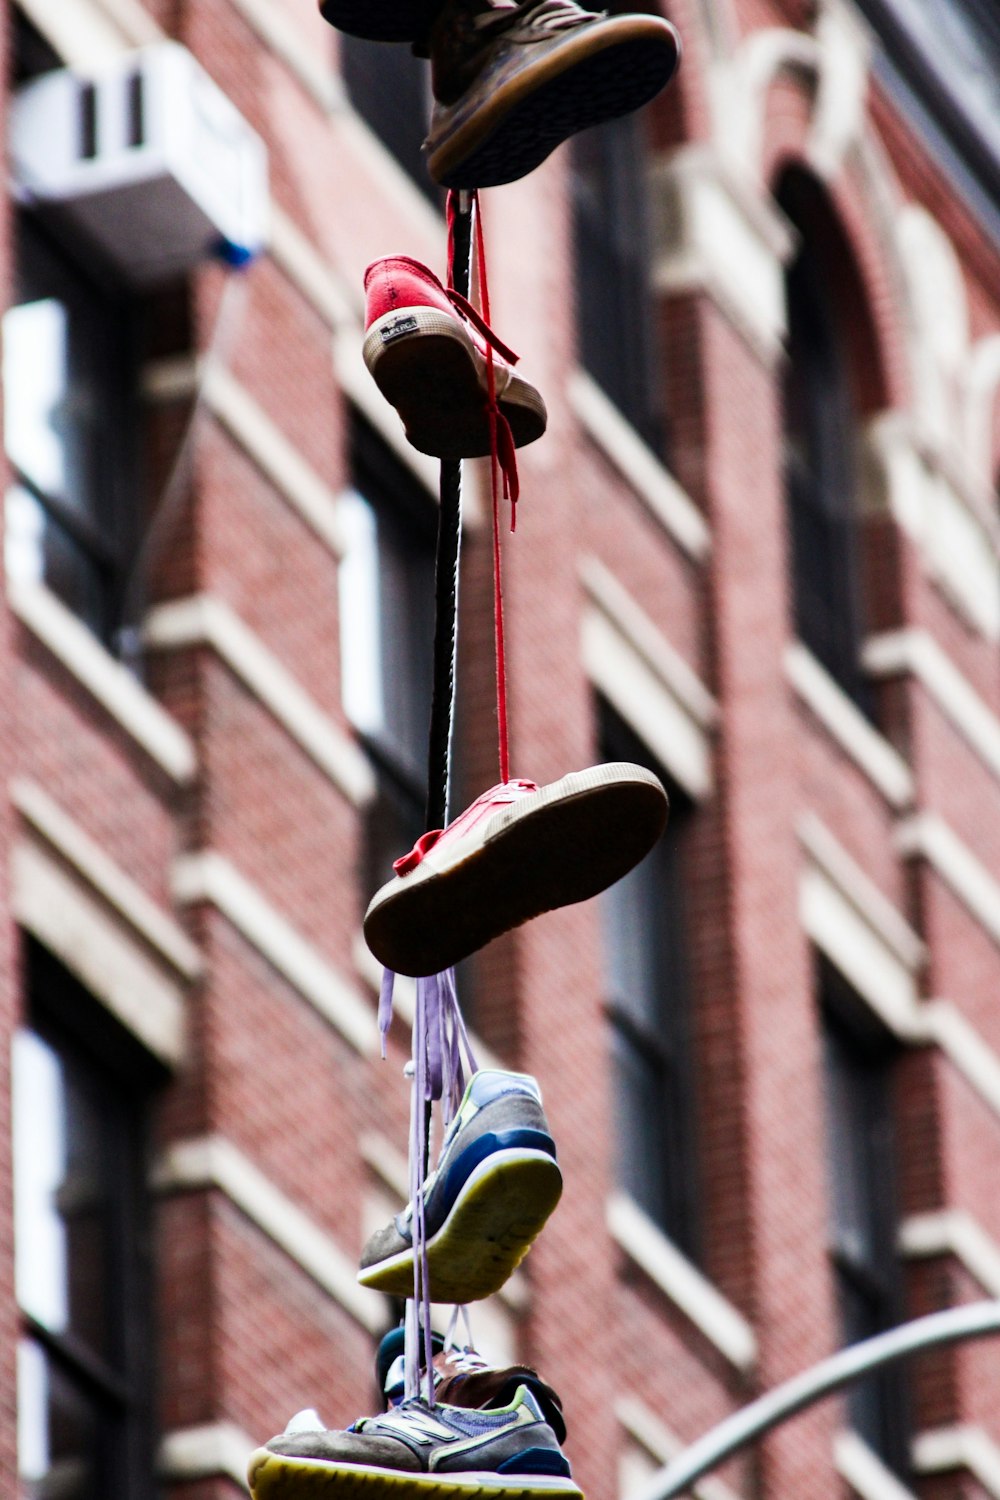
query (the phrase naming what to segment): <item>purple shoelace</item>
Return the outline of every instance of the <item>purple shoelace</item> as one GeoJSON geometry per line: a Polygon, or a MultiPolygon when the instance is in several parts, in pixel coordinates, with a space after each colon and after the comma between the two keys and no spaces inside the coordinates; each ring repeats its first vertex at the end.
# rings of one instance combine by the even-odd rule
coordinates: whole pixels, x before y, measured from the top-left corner
{"type": "MultiPolygon", "coordinates": [[[[446,1131],[462,1102],[468,1077],[478,1069],[458,1002],[453,968],[417,980],[413,1036],[413,1069],[409,1158],[414,1256],[414,1296],[406,1303],[404,1400],[419,1396],[421,1364],[426,1376],[426,1401],[434,1406],[433,1355],[424,1185],[424,1163],[429,1161],[428,1127],[433,1103],[440,1102],[442,1132],[446,1131]]],[[[385,969],[381,986],[378,1017],[383,1058],[386,1054],[386,1037],[391,1023],[395,974],[385,969]]]]}

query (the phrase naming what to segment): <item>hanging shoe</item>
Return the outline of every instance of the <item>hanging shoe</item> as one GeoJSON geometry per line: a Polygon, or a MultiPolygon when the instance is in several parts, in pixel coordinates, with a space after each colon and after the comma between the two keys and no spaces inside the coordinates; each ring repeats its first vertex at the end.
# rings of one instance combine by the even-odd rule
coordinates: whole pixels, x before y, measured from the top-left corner
{"type": "Polygon", "coordinates": [[[492,1495],[517,1500],[583,1500],[554,1433],[527,1387],[521,1384],[507,1407],[480,1411],[445,1405],[430,1406],[418,1397],[383,1415],[361,1419],[346,1431],[311,1430],[295,1417],[287,1431],[250,1455],[248,1475],[253,1500],[308,1500],[336,1489],[338,1500],[456,1500],[492,1495]]]}
{"type": "Polygon", "coordinates": [[[474,189],[508,183],[528,174],[571,134],[633,111],[651,100],[671,80],[679,59],[681,45],[675,29],[661,17],[647,14],[613,15],[589,13],[571,0],[494,0],[451,0],[432,29],[430,45],[435,103],[426,149],[429,174],[444,187],[474,189]]]}
{"type": "Polygon", "coordinates": [[[387,42],[411,42],[426,36],[434,17],[441,7],[441,0],[320,0],[320,14],[335,28],[348,34],[366,39],[387,42]]]}
{"type": "MultiPolygon", "coordinates": [[[[562,1190],[562,1178],[537,1083],[527,1075],[483,1069],[470,1079],[460,1106],[445,1135],[438,1164],[423,1185],[430,1300],[459,1305],[484,1298],[501,1288],[529,1249],[555,1207],[562,1190]]],[[[363,1285],[401,1298],[414,1295],[413,1211],[410,1204],[396,1218],[370,1238],[362,1253],[358,1281],[363,1285]]]]}
{"type": "Polygon", "coordinates": [[[366,332],[363,349],[365,363],[383,395],[401,416],[408,440],[421,451],[446,460],[487,456],[491,450],[488,398],[487,344],[492,345],[494,381],[500,414],[507,419],[516,448],[534,441],[545,432],[547,415],[541,394],[510,367],[518,358],[500,342],[464,297],[446,289],[429,269],[405,255],[376,260],[365,272],[366,332]]]}
{"type": "Polygon", "coordinates": [[[373,954],[388,970],[417,977],[446,970],[500,934],[540,914],[594,896],[626,874],[654,846],[666,823],[668,806],[665,790],[653,773],[638,765],[614,762],[574,773],[542,788],[530,781],[512,780],[486,791],[443,831],[426,832],[408,855],[394,862],[395,876],[373,896],[364,918],[364,935],[373,954]]]}
{"type": "MultiPolygon", "coordinates": [[[[435,1399],[443,1404],[478,1410],[503,1408],[512,1402],[520,1385],[526,1386],[538,1403],[544,1418],[561,1444],[567,1437],[560,1396],[531,1367],[524,1365],[494,1367],[471,1348],[446,1347],[441,1335],[433,1334],[435,1399]]],[[[405,1329],[401,1324],[382,1337],[377,1354],[376,1365],[378,1383],[390,1410],[404,1401],[405,1372],[405,1329]]]]}

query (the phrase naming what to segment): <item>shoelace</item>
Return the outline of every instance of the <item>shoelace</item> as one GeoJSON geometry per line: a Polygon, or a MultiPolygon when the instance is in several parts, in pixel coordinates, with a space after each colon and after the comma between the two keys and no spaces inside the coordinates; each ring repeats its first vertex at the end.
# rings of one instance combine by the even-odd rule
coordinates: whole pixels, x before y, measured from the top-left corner
{"type": "MultiPolygon", "coordinates": [[[[477,1068],[457,999],[453,970],[418,979],[413,1031],[414,1078],[412,1091],[409,1154],[415,1291],[406,1306],[404,1401],[399,1412],[419,1396],[422,1363],[426,1382],[426,1404],[433,1409],[435,1386],[423,1163],[429,1159],[428,1118],[432,1101],[441,1100],[445,1131],[459,1107],[466,1087],[463,1054],[472,1072],[477,1068]]],[[[513,435],[497,401],[494,350],[510,361],[511,354],[492,332],[482,224],[478,193],[472,192],[469,211],[473,214],[481,314],[454,289],[454,231],[459,196],[449,190],[447,204],[449,297],[455,307],[479,329],[486,341],[487,375],[487,407],[490,435],[495,642],[500,779],[509,783],[509,761],[500,538],[500,489],[511,504],[511,531],[515,528],[519,486],[513,435]]],[[[384,1057],[386,1031],[391,1020],[394,973],[384,970],[378,1016],[384,1057]]],[[[563,0],[543,0],[539,9],[554,6],[564,12],[577,9],[563,0]]],[[[436,839],[431,834],[418,841],[419,859],[436,839]]]]}
{"type": "Polygon", "coordinates": [[[519,6],[498,6],[476,17],[472,23],[476,29],[485,30],[494,27],[512,39],[522,41],[537,40],[538,31],[553,33],[570,28],[601,14],[585,11],[571,0],[536,0],[536,3],[519,6]]]}

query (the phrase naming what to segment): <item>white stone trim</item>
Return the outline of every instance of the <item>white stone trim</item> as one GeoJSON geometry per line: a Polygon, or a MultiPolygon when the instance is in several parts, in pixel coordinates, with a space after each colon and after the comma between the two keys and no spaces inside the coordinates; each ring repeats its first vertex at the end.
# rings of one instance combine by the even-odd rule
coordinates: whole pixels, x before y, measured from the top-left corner
{"type": "Polygon", "coordinates": [[[1000,1246],[971,1214],[962,1209],[946,1208],[909,1215],[899,1226],[898,1242],[901,1253],[909,1259],[923,1259],[951,1255],[960,1262],[965,1269],[991,1296],[1000,1298],[1000,1246]]]}
{"type": "Polygon", "coordinates": [[[144,1047],[171,1069],[183,1061],[185,1050],[184,984],[151,956],[145,941],[108,909],[106,901],[33,837],[16,841],[11,856],[11,909],[14,920],[47,948],[144,1047]]]}
{"type": "Polygon", "coordinates": [[[877,1016],[896,1034],[909,1040],[923,1040],[926,1034],[920,1024],[917,988],[913,974],[867,918],[825,873],[812,863],[807,863],[800,878],[799,913],[803,930],[815,947],[827,957],[866,1001],[877,1016]]]}
{"type": "Polygon", "coordinates": [[[21,0],[21,8],[66,64],[84,75],[98,72],[129,49],[128,43],[120,31],[91,0],[21,0]]]}
{"type": "Polygon", "coordinates": [[[399,1201],[401,1206],[408,1201],[410,1189],[409,1180],[409,1168],[406,1156],[401,1152],[380,1132],[365,1132],[358,1141],[359,1152],[366,1164],[399,1201]]]}
{"type": "Polygon", "coordinates": [[[613,1240],[736,1369],[744,1372],[753,1369],[758,1355],[757,1340],[750,1323],[723,1295],[671,1242],[627,1194],[613,1193],[606,1204],[607,1227],[613,1240]]]}
{"type": "Polygon", "coordinates": [[[989,1495],[1000,1497],[1000,1447],[982,1427],[971,1425],[933,1428],[918,1434],[913,1445],[913,1462],[920,1474],[933,1474],[958,1469],[966,1469],[989,1495]]]}
{"type": "Polygon", "coordinates": [[[197,595],[156,606],[146,618],[143,636],[148,647],[161,650],[203,645],[209,647],[311,758],[355,807],[364,806],[374,794],[374,779],[366,757],[345,732],[341,730],[281,662],[225,601],[213,595],[197,595]]]}
{"type": "Polygon", "coordinates": [[[787,646],[784,661],[786,676],[798,697],[827,730],[841,749],[867,777],[892,808],[901,809],[911,806],[914,798],[914,783],[910,769],[900,754],[871,724],[802,642],[794,641],[787,646]]]}
{"type": "Polygon", "coordinates": [[[835,1434],[833,1442],[834,1468],[862,1500],[916,1500],[914,1493],[897,1478],[856,1432],[845,1428],[835,1434]]]}
{"type": "Polygon", "coordinates": [[[370,1055],[377,1050],[377,1027],[374,1013],[350,983],[306,940],[225,857],[207,851],[180,857],[173,866],[172,886],[175,899],[182,904],[210,903],[215,906],[248,943],[362,1055],[370,1055]]]}
{"type": "Polygon", "coordinates": [[[99,844],[36,783],[20,777],[11,782],[11,802],[25,821],[72,866],[79,875],[152,947],[185,979],[192,980],[200,976],[203,966],[198,949],[174,918],[165,911],[124,871],[116,864],[99,844]]]}
{"type": "Polygon", "coordinates": [[[941,998],[927,1003],[923,1009],[923,1017],[927,1030],[927,1039],[937,1044],[991,1111],[1000,1119],[1000,1057],[969,1022],[953,1002],[941,998]]]}
{"type": "Polygon", "coordinates": [[[581,619],[581,651],[584,667],[592,684],[628,723],[678,782],[696,799],[709,795],[713,784],[711,732],[718,723],[718,705],[706,687],[612,573],[594,557],[586,557],[579,570],[588,601],[581,619]]]}
{"type": "Polygon", "coordinates": [[[865,645],[862,658],[866,670],[875,677],[890,678],[909,673],[917,679],[940,710],[993,774],[1000,779],[1000,720],[955,665],[928,630],[912,627],[884,633],[870,638],[865,645]]]}
{"type": "Polygon", "coordinates": [[[931,812],[921,812],[899,824],[896,833],[896,847],[904,857],[925,859],[995,943],[1000,944],[1000,883],[940,816],[931,812]]]}
{"type": "Polygon", "coordinates": [[[353,299],[349,288],[295,221],[276,204],[272,203],[270,232],[268,248],[272,260],[332,331],[350,333],[360,341],[362,337],[363,298],[353,299]]]}
{"type": "Polygon", "coordinates": [[[926,944],[899,910],[881,891],[815,813],[803,814],[797,825],[798,838],[808,855],[892,951],[910,973],[920,971],[927,959],[926,944]]]}
{"type": "Polygon", "coordinates": [[[194,779],[197,764],[194,746],[187,734],[124,666],[113,658],[82,622],[42,583],[21,581],[8,583],[7,597],[13,615],[45,646],[147,755],[177,784],[185,784],[194,779]]]}
{"type": "Polygon", "coordinates": [[[915,972],[923,958],[923,945],[898,911],[884,898],[818,819],[811,815],[802,820],[798,834],[809,856],[799,879],[799,913],[802,927],[812,943],[828,958],[894,1033],[910,1040],[926,1039],[926,1024],[921,1016],[915,972]]]}
{"type": "Polygon", "coordinates": [[[219,1476],[227,1478],[244,1491],[249,1492],[247,1477],[248,1459],[258,1444],[234,1423],[222,1421],[173,1430],[165,1434],[160,1442],[156,1466],[158,1478],[169,1483],[180,1483],[219,1476]]]}
{"type": "Polygon", "coordinates": [[[345,542],[339,521],[337,495],[302,457],[297,448],[241,383],[221,365],[202,356],[182,355],[149,362],[144,368],[142,378],[143,393],[149,401],[173,401],[184,398],[199,400],[290,507],[294,509],[337,559],[343,555],[345,542]]]}
{"type": "Polygon", "coordinates": [[[733,171],[710,145],[694,142],[658,159],[651,172],[656,254],[652,282],[658,292],[669,294],[697,292],[707,294],[766,364],[773,363],[781,354],[786,327],[784,264],[795,242],[791,227],[772,200],[748,185],[746,177],[733,171]]]}
{"type": "MultiPolygon", "coordinates": [[[[626,1395],[615,1402],[614,1413],[623,1430],[660,1465],[665,1466],[678,1456],[687,1445],[673,1430],[669,1428],[638,1398],[626,1395]]],[[[736,1500],[736,1492],[723,1481],[713,1476],[706,1476],[692,1485],[691,1492],[698,1500],[736,1500]]]]}
{"type": "Polygon", "coordinates": [[[799,824],[799,837],[809,857],[800,879],[799,910],[804,931],[846,978],[890,1030],[907,1045],[937,1045],[988,1107],[1000,1119],[1000,1058],[952,1002],[946,999],[920,1000],[914,975],[924,961],[925,947],[897,910],[888,902],[814,814],[807,814],[799,824]]]}
{"type": "Polygon", "coordinates": [[[336,494],[306,461],[297,448],[246,389],[221,365],[212,363],[204,367],[203,400],[216,418],[276,489],[338,558],[344,554],[344,539],[339,522],[336,494]]]}
{"type": "Polygon", "coordinates": [[[117,26],[130,47],[139,47],[166,40],[167,35],[152,18],[139,0],[97,0],[99,7],[117,26]]]}
{"type": "Polygon", "coordinates": [[[248,1157],[224,1137],[213,1135],[177,1141],[165,1150],[154,1172],[154,1186],[161,1192],[212,1189],[222,1192],[245,1216],[327,1292],[367,1331],[375,1335],[384,1328],[386,1316],[384,1300],[379,1294],[358,1286],[355,1261],[344,1253],[330,1235],[269,1180],[248,1157]]]}
{"type": "Polygon", "coordinates": [[[877,416],[869,425],[867,440],[871,458],[867,509],[888,512],[917,547],[923,571],[965,621],[989,641],[1000,639],[1000,543],[996,521],[984,512],[938,452],[921,443],[914,432],[914,419],[909,413],[890,411],[877,416]]]}
{"type": "Polygon", "coordinates": [[[269,51],[283,63],[324,113],[330,114],[346,108],[346,96],[341,80],[324,60],[324,49],[310,44],[302,29],[290,20],[284,8],[270,0],[230,0],[230,4],[242,17],[269,51]]]}
{"type": "Polygon", "coordinates": [[[588,436],[602,451],[654,518],[693,562],[704,562],[711,552],[711,533],[706,519],[656,455],[646,444],[596,382],[580,367],[571,372],[567,384],[567,396],[572,411],[588,436]]]}

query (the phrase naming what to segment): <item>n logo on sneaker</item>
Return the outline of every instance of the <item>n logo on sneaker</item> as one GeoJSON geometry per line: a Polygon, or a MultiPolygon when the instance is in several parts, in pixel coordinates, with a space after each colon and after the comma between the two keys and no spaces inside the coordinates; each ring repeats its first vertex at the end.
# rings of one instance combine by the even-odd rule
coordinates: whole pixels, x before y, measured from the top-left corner
{"type": "Polygon", "coordinates": [[[421,1443],[455,1442],[456,1433],[427,1413],[410,1408],[393,1421],[393,1413],[381,1419],[380,1425],[387,1427],[397,1425],[410,1437],[421,1443]]]}

